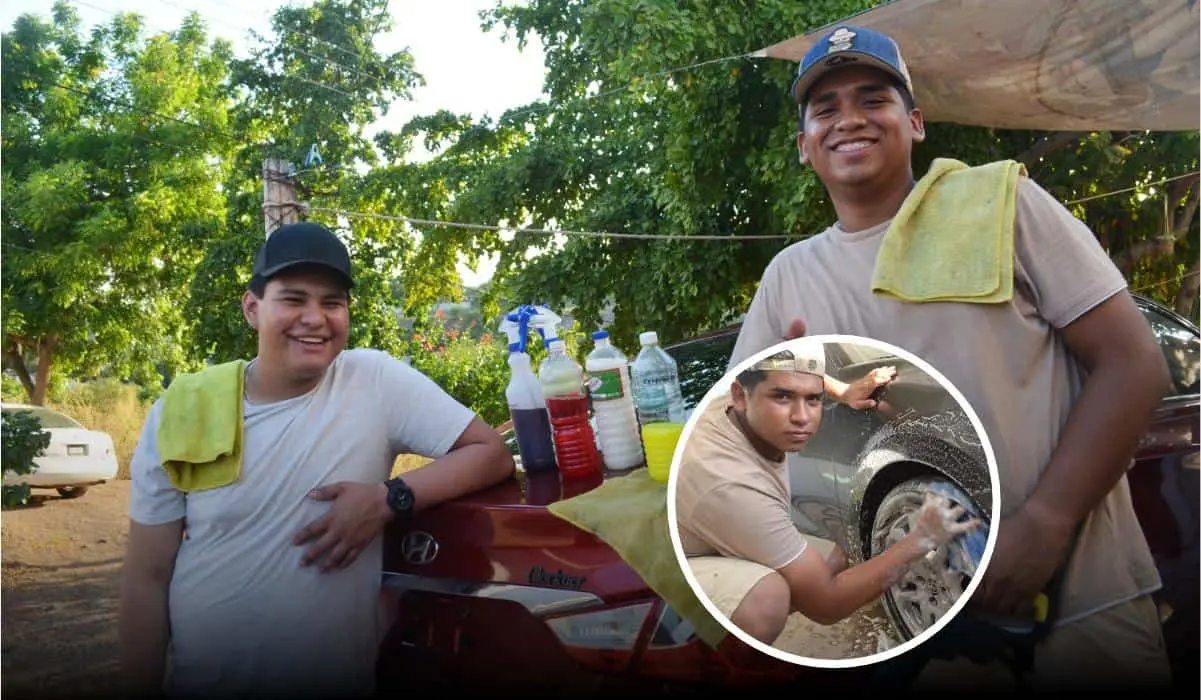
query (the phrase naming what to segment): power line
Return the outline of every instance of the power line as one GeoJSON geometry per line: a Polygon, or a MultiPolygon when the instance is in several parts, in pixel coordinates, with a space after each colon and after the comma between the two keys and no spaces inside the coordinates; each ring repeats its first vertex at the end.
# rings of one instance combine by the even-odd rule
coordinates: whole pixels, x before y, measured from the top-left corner
{"type": "Polygon", "coordinates": [[[504,230],[520,233],[600,238],[706,241],[734,241],[794,239],[803,237],[798,235],[681,235],[614,232],[580,231],[565,229],[512,228],[502,226],[474,223],[440,221],[393,215],[349,211],[323,207],[306,206],[303,209],[310,212],[327,213],[352,218],[363,218],[408,223],[412,224],[453,228],[496,231],[504,230]]]}
{"type": "MultiPolygon", "coordinates": [[[[353,95],[345,91],[320,82],[294,75],[284,73],[270,76],[270,78],[300,81],[331,92],[353,99],[353,95]]],[[[329,59],[319,57],[297,50],[297,52],[345,70],[373,77],[368,74],[337,63],[329,59]]],[[[96,6],[82,0],[72,0],[78,4],[116,17],[121,16],[119,12],[96,6]]],[[[186,11],[200,13],[196,10],[165,0],[158,0],[164,4],[186,11]]],[[[175,31],[167,29],[159,25],[146,22],[145,26],[153,30],[171,33],[175,31]]],[[[253,32],[254,30],[248,27],[218,20],[218,22],[234,28],[253,32]]]]}
{"type": "Polygon", "coordinates": [[[1081,203],[1115,195],[1131,192],[1142,188],[1155,186],[1201,174],[1201,170],[1194,170],[1194,171],[1162,179],[1155,182],[1141,184],[1119,190],[1103,193],[1065,202],[1065,206],[1081,203]]]}
{"type": "MultiPolygon", "coordinates": [[[[515,233],[524,233],[581,237],[656,240],[722,241],[785,240],[804,238],[800,235],[778,234],[754,235],[684,235],[572,230],[564,229],[511,228],[501,226],[475,223],[432,220],[393,215],[349,211],[322,207],[305,206],[307,211],[327,213],[354,218],[362,218],[391,221],[422,225],[473,230],[509,230],[515,233]]],[[[1121,194],[1143,187],[1161,184],[1198,174],[1198,170],[1164,179],[1160,181],[1091,196],[1084,199],[1091,200],[1121,194]]],[[[1086,200],[1076,200],[1064,204],[1071,205],[1086,200]]]]}
{"type": "Polygon", "coordinates": [[[507,113],[503,117],[510,119],[525,114],[570,104],[581,104],[627,90],[638,85],[642,82],[659,77],[687,71],[710,65],[742,59],[754,58],[756,54],[752,52],[711,59],[683,66],[642,75],[625,85],[599,92],[595,94],[561,101],[556,103],[552,102],[534,106],[507,113]]]}
{"type": "Polygon", "coordinates": [[[1129,290],[1131,293],[1135,293],[1181,281],[1190,277],[1201,274],[1201,271],[1192,271],[1194,272],[1185,273],[1174,278],[1142,286],[1138,288],[1129,290]]]}
{"type": "Polygon", "coordinates": [[[131,103],[120,103],[114,98],[91,91],[73,87],[55,81],[51,85],[104,102],[111,106],[120,106],[144,114],[161,118],[208,132],[213,135],[221,136],[233,142],[240,142],[238,138],[227,132],[193,122],[139,107],[131,103]]]}

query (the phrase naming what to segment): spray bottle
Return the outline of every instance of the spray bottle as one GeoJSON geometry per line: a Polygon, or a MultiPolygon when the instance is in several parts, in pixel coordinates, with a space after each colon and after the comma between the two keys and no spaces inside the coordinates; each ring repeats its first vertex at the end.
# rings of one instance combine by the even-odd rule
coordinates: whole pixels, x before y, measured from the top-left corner
{"type": "Polygon", "coordinates": [[[499,328],[509,337],[509,362],[512,377],[505,391],[518,448],[522,469],[531,473],[555,471],[556,463],[550,419],[543,390],[526,351],[530,326],[534,327],[545,341],[547,330],[554,337],[560,318],[545,307],[522,306],[506,315],[499,328]]]}

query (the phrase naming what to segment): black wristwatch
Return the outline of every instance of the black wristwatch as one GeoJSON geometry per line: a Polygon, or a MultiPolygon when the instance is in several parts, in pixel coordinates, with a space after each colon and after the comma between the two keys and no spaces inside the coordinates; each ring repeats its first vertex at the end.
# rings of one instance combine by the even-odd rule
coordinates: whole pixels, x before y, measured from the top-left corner
{"type": "Polygon", "coordinates": [[[412,513],[414,506],[414,494],[408,485],[401,478],[397,477],[384,481],[387,488],[387,504],[394,517],[398,519],[408,518],[412,513]]]}

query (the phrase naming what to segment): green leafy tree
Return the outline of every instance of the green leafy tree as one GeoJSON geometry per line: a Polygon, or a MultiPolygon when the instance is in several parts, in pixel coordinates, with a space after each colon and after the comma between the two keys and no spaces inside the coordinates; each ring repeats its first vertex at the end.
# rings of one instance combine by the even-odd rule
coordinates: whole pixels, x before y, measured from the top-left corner
{"type": "MultiPolygon", "coordinates": [[[[542,303],[573,312],[582,333],[600,324],[603,310],[612,309],[611,330],[618,345],[635,349],[637,331],[654,328],[666,342],[734,321],[749,303],[766,264],[782,247],[826,229],[835,214],[815,173],[798,163],[795,145],[797,111],[787,92],[796,64],[776,60],[738,58],[773,41],[818,28],[879,4],[865,0],[806,2],[763,0],[752,4],[639,0],[533,0],[527,3],[501,3],[483,17],[485,29],[502,24],[520,44],[535,34],[546,48],[547,102],[516,108],[495,121],[443,114],[410,127],[424,130],[440,148],[437,158],[410,170],[418,182],[434,182],[420,203],[397,200],[396,208],[496,226],[492,231],[436,231],[439,242],[478,252],[502,251],[491,296],[503,305],[542,303]],[[565,241],[532,232],[504,239],[498,231],[514,226],[683,236],[723,236],[730,241],[568,237],[565,241]],[[788,238],[762,241],[746,237],[775,233],[788,238]]],[[[932,124],[926,142],[915,150],[915,175],[920,177],[936,155],[975,163],[1011,157],[1026,163],[1034,177],[1066,203],[1133,186],[1131,191],[1072,204],[1074,213],[1092,227],[1135,288],[1195,314],[1197,239],[1195,177],[1156,187],[1148,183],[1197,169],[1197,134],[1065,134],[932,124]]]]}
{"type": "MultiPolygon", "coordinates": [[[[262,168],[266,158],[282,158],[295,164],[299,199],[315,207],[370,212],[384,212],[386,204],[356,168],[370,168],[380,163],[380,152],[365,135],[366,128],[384,114],[392,101],[409,98],[411,89],[423,82],[406,50],[383,56],[372,47],[375,38],[391,29],[391,17],[385,0],[321,0],[308,7],[284,6],[272,16],[273,37],[263,39],[248,59],[232,61],[230,88],[239,97],[230,126],[246,145],[235,153],[223,188],[228,197],[228,212],[221,236],[211,242],[189,290],[188,315],[194,322],[194,358],[218,361],[256,354],[256,338],[241,314],[239,299],[246,288],[254,255],[264,239],[262,168]],[[304,161],[314,146],[322,161],[306,165],[304,161]]],[[[350,343],[399,352],[404,349],[393,309],[394,295],[390,281],[413,250],[407,230],[387,222],[339,219],[335,216],[314,212],[306,218],[324,223],[345,236],[356,268],[350,343]]]]}
{"type": "Polygon", "coordinates": [[[189,365],[184,352],[188,339],[182,313],[186,280],[198,264],[208,238],[220,229],[226,201],[217,187],[231,142],[225,130],[229,96],[224,84],[231,49],[225,41],[210,42],[194,14],[171,34],[145,35],[138,17],[126,13],[84,37],[75,11],[61,0],[55,4],[51,21],[24,14],[3,37],[3,349],[5,365],[17,374],[32,404],[44,404],[53,373],[80,378],[106,372],[148,383],[161,382],[161,368],[169,373],[189,365]]]}

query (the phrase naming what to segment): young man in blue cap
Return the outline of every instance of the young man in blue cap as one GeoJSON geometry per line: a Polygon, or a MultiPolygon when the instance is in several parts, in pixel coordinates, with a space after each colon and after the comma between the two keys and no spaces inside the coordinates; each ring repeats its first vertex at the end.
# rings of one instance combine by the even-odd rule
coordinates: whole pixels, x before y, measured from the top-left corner
{"type": "MultiPolygon", "coordinates": [[[[1012,206],[1012,245],[999,264],[1003,284],[1012,278],[1012,293],[989,300],[908,301],[873,290],[883,240],[915,187],[910,150],[925,137],[923,117],[914,102],[912,82],[895,40],[874,30],[841,25],[820,39],[802,61],[792,90],[800,110],[799,156],[822,180],[839,219],[824,232],[781,251],[767,267],[743,324],[730,366],[783,339],[807,334],[855,334],[889,342],[923,357],[958,387],[980,416],[998,458],[1002,511],[995,551],[972,605],[981,614],[1030,615],[1033,602],[1062,567],[1064,571],[1060,616],[1052,633],[1038,646],[1029,680],[1035,687],[1071,689],[1164,685],[1170,677],[1157,611],[1150,595],[1162,585],[1133,508],[1125,475],[1138,441],[1168,385],[1166,364],[1122,277],[1090,230],[1036,183],[1018,176],[1012,206]]],[[[947,677],[974,684],[974,665],[956,663],[947,677]]],[[[1001,240],[980,229],[979,255],[1001,240]]],[[[949,260],[920,274],[939,275],[963,261],[949,260]]],[[[957,203],[962,209],[985,206],[974,199],[957,203]]],[[[928,668],[930,680],[940,669],[937,661],[928,668]]],[[[915,236],[934,235],[929,228],[913,232],[915,236]]]]}
{"type": "Polygon", "coordinates": [[[123,673],[132,695],[216,697],[348,697],[371,695],[380,630],[378,616],[382,555],[380,533],[386,524],[508,478],[515,465],[499,435],[471,411],[410,366],[376,349],[346,349],[352,276],[348,251],[332,232],[314,223],[297,223],[273,231],[259,252],[241,308],[258,336],[258,356],[177,378],[150,411],[131,465],[131,525],[123,573],[120,622],[123,673]],[[416,452],[435,461],[400,478],[389,479],[396,456],[416,452]]]}

